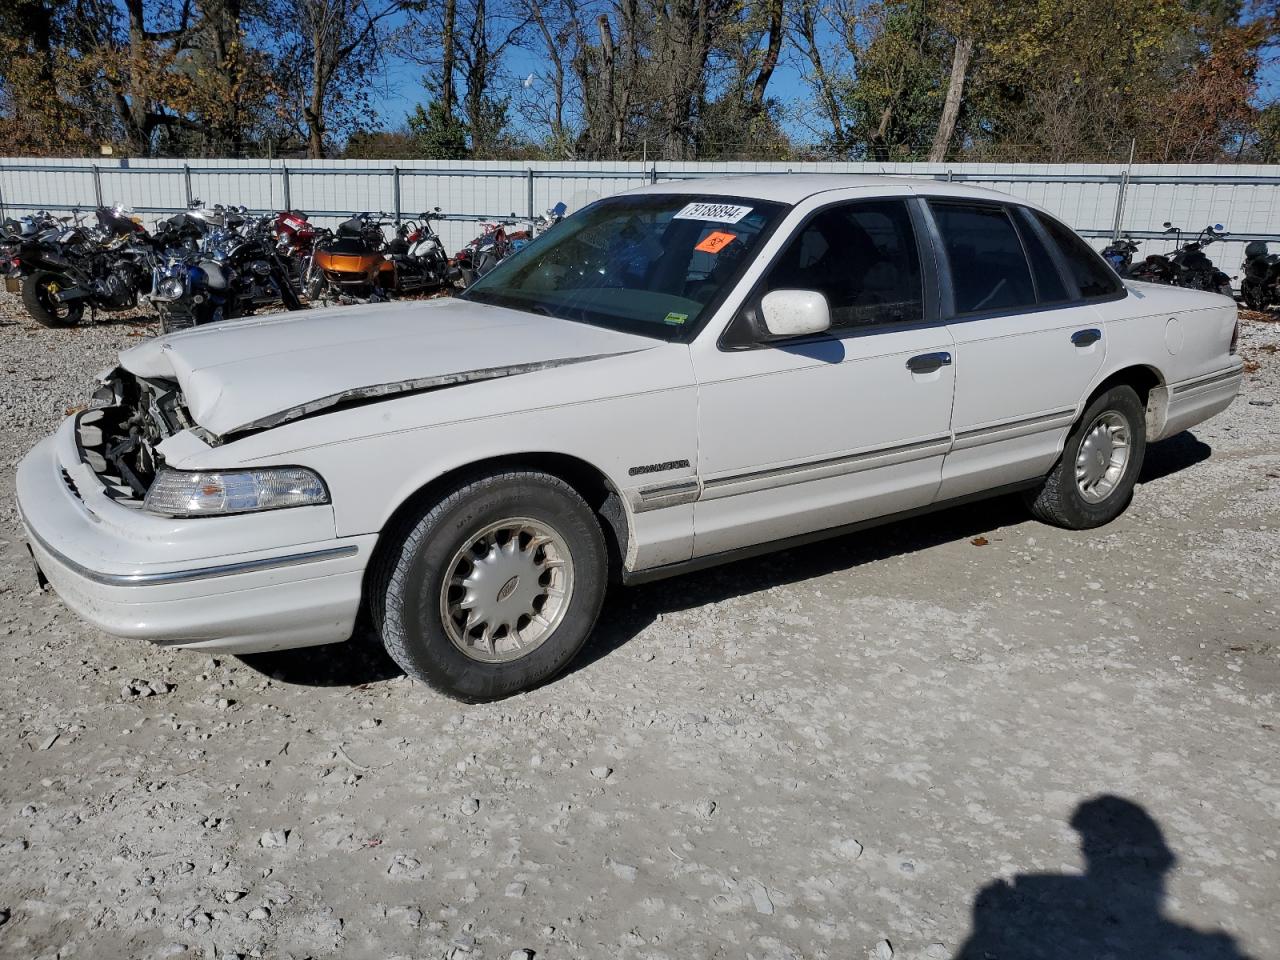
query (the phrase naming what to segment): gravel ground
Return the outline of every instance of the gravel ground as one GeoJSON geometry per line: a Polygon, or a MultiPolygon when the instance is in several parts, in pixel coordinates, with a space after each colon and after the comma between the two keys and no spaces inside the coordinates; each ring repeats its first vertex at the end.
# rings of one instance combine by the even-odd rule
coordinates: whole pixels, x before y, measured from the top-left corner
{"type": "Polygon", "coordinates": [[[1032,523],[1015,502],[1001,500],[610,596],[598,635],[567,677],[497,705],[461,707],[407,681],[364,634],[344,645],[241,660],[158,649],[97,634],[34,586],[12,506],[12,464],[86,394],[90,376],[151,327],[122,321],[63,332],[36,328],[9,297],[0,302],[4,474],[0,479],[0,623],[4,679],[0,704],[0,957],[822,958],[1065,957],[1280,957],[1280,720],[1277,709],[1280,549],[1280,323],[1255,318],[1245,325],[1246,388],[1228,414],[1150,449],[1142,484],[1127,515],[1101,531],[1073,534],[1032,523]],[[1023,935],[1036,950],[989,945],[1023,935]]]}

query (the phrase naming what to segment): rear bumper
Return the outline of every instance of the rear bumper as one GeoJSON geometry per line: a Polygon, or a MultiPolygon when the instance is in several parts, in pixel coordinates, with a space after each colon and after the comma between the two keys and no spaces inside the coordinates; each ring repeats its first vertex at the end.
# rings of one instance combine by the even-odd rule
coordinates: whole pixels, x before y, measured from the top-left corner
{"type": "Polygon", "coordinates": [[[1169,386],[1168,410],[1164,427],[1159,436],[1148,438],[1154,440],[1172,436],[1212,417],[1224,410],[1232,403],[1238,394],[1243,380],[1243,364],[1238,361],[1232,366],[1213,373],[1174,383],[1169,386]]]}
{"type": "Polygon", "coordinates": [[[350,637],[360,600],[363,571],[376,537],[336,538],[330,508],[296,508],[279,514],[311,512],[311,517],[279,518],[264,514],[181,522],[152,517],[107,498],[89,468],[59,455],[66,439],[65,428],[38,444],[19,465],[16,485],[19,509],[30,549],[41,572],[68,607],[106,633],[168,645],[234,653],[246,653],[335,642],[350,637]],[[278,518],[285,522],[275,530],[289,546],[263,546],[278,518]],[[226,553],[228,541],[256,549],[226,553]],[[247,536],[251,516],[260,527],[247,536]],[[308,525],[314,529],[311,537],[299,536],[308,525]]]}

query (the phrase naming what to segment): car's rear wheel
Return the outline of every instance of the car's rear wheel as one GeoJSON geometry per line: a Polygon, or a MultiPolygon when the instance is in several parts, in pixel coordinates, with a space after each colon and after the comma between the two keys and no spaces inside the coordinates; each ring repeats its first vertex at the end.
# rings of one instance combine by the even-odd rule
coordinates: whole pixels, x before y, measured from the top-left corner
{"type": "Polygon", "coordinates": [[[565,482],[546,473],[521,471],[485,476],[463,482],[438,501],[407,519],[383,548],[370,585],[370,607],[388,653],[410,675],[453,697],[470,701],[497,699],[534,686],[563,671],[585,642],[595,625],[607,582],[607,552],[601,526],[588,504],[565,482]]]}
{"type": "Polygon", "coordinates": [[[1136,391],[1128,385],[1117,385],[1095,397],[1068,436],[1062,456],[1042,485],[1028,497],[1033,515],[1044,522],[1069,529],[1086,529],[1106,524],[1121,514],[1129,504],[1145,454],[1145,409],[1136,391]]]}

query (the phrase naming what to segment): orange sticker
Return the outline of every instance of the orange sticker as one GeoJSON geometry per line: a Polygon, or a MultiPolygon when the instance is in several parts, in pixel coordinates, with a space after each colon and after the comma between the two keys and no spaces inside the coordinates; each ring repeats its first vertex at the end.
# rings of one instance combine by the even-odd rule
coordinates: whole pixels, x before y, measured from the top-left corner
{"type": "Polygon", "coordinates": [[[695,250],[712,254],[716,254],[736,239],[736,234],[724,231],[713,231],[695,246],[695,250]]]}

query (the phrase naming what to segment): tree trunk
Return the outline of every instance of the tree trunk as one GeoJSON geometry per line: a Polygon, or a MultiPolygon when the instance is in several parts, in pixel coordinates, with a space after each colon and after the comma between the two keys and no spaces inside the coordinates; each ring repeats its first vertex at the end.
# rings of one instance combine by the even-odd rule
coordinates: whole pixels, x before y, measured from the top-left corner
{"type": "Polygon", "coordinates": [[[963,97],[963,90],[975,42],[969,37],[958,37],[955,46],[949,83],[944,104],[928,159],[931,163],[939,163],[945,160],[947,150],[953,137],[963,97]]]}
{"type": "Polygon", "coordinates": [[[322,51],[327,39],[318,28],[313,36],[312,77],[310,99],[303,112],[308,131],[309,157],[313,159],[323,159],[325,150],[324,145],[324,102],[327,85],[328,73],[322,51]]]}
{"type": "Polygon", "coordinates": [[[768,43],[765,55],[753,83],[750,99],[751,114],[757,118],[764,110],[766,89],[779,60],[783,39],[783,0],[770,0],[768,12],[768,43]]]}
{"type": "Polygon", "coordinates": [[[440,97],[443,114],[448,119],[453,117],[456,104],[456,96],[454,84],[454,74],[456,67],[456,0],[445,0],[441,39],[442,49],[442,60],[440,86],[440,97]]]}

